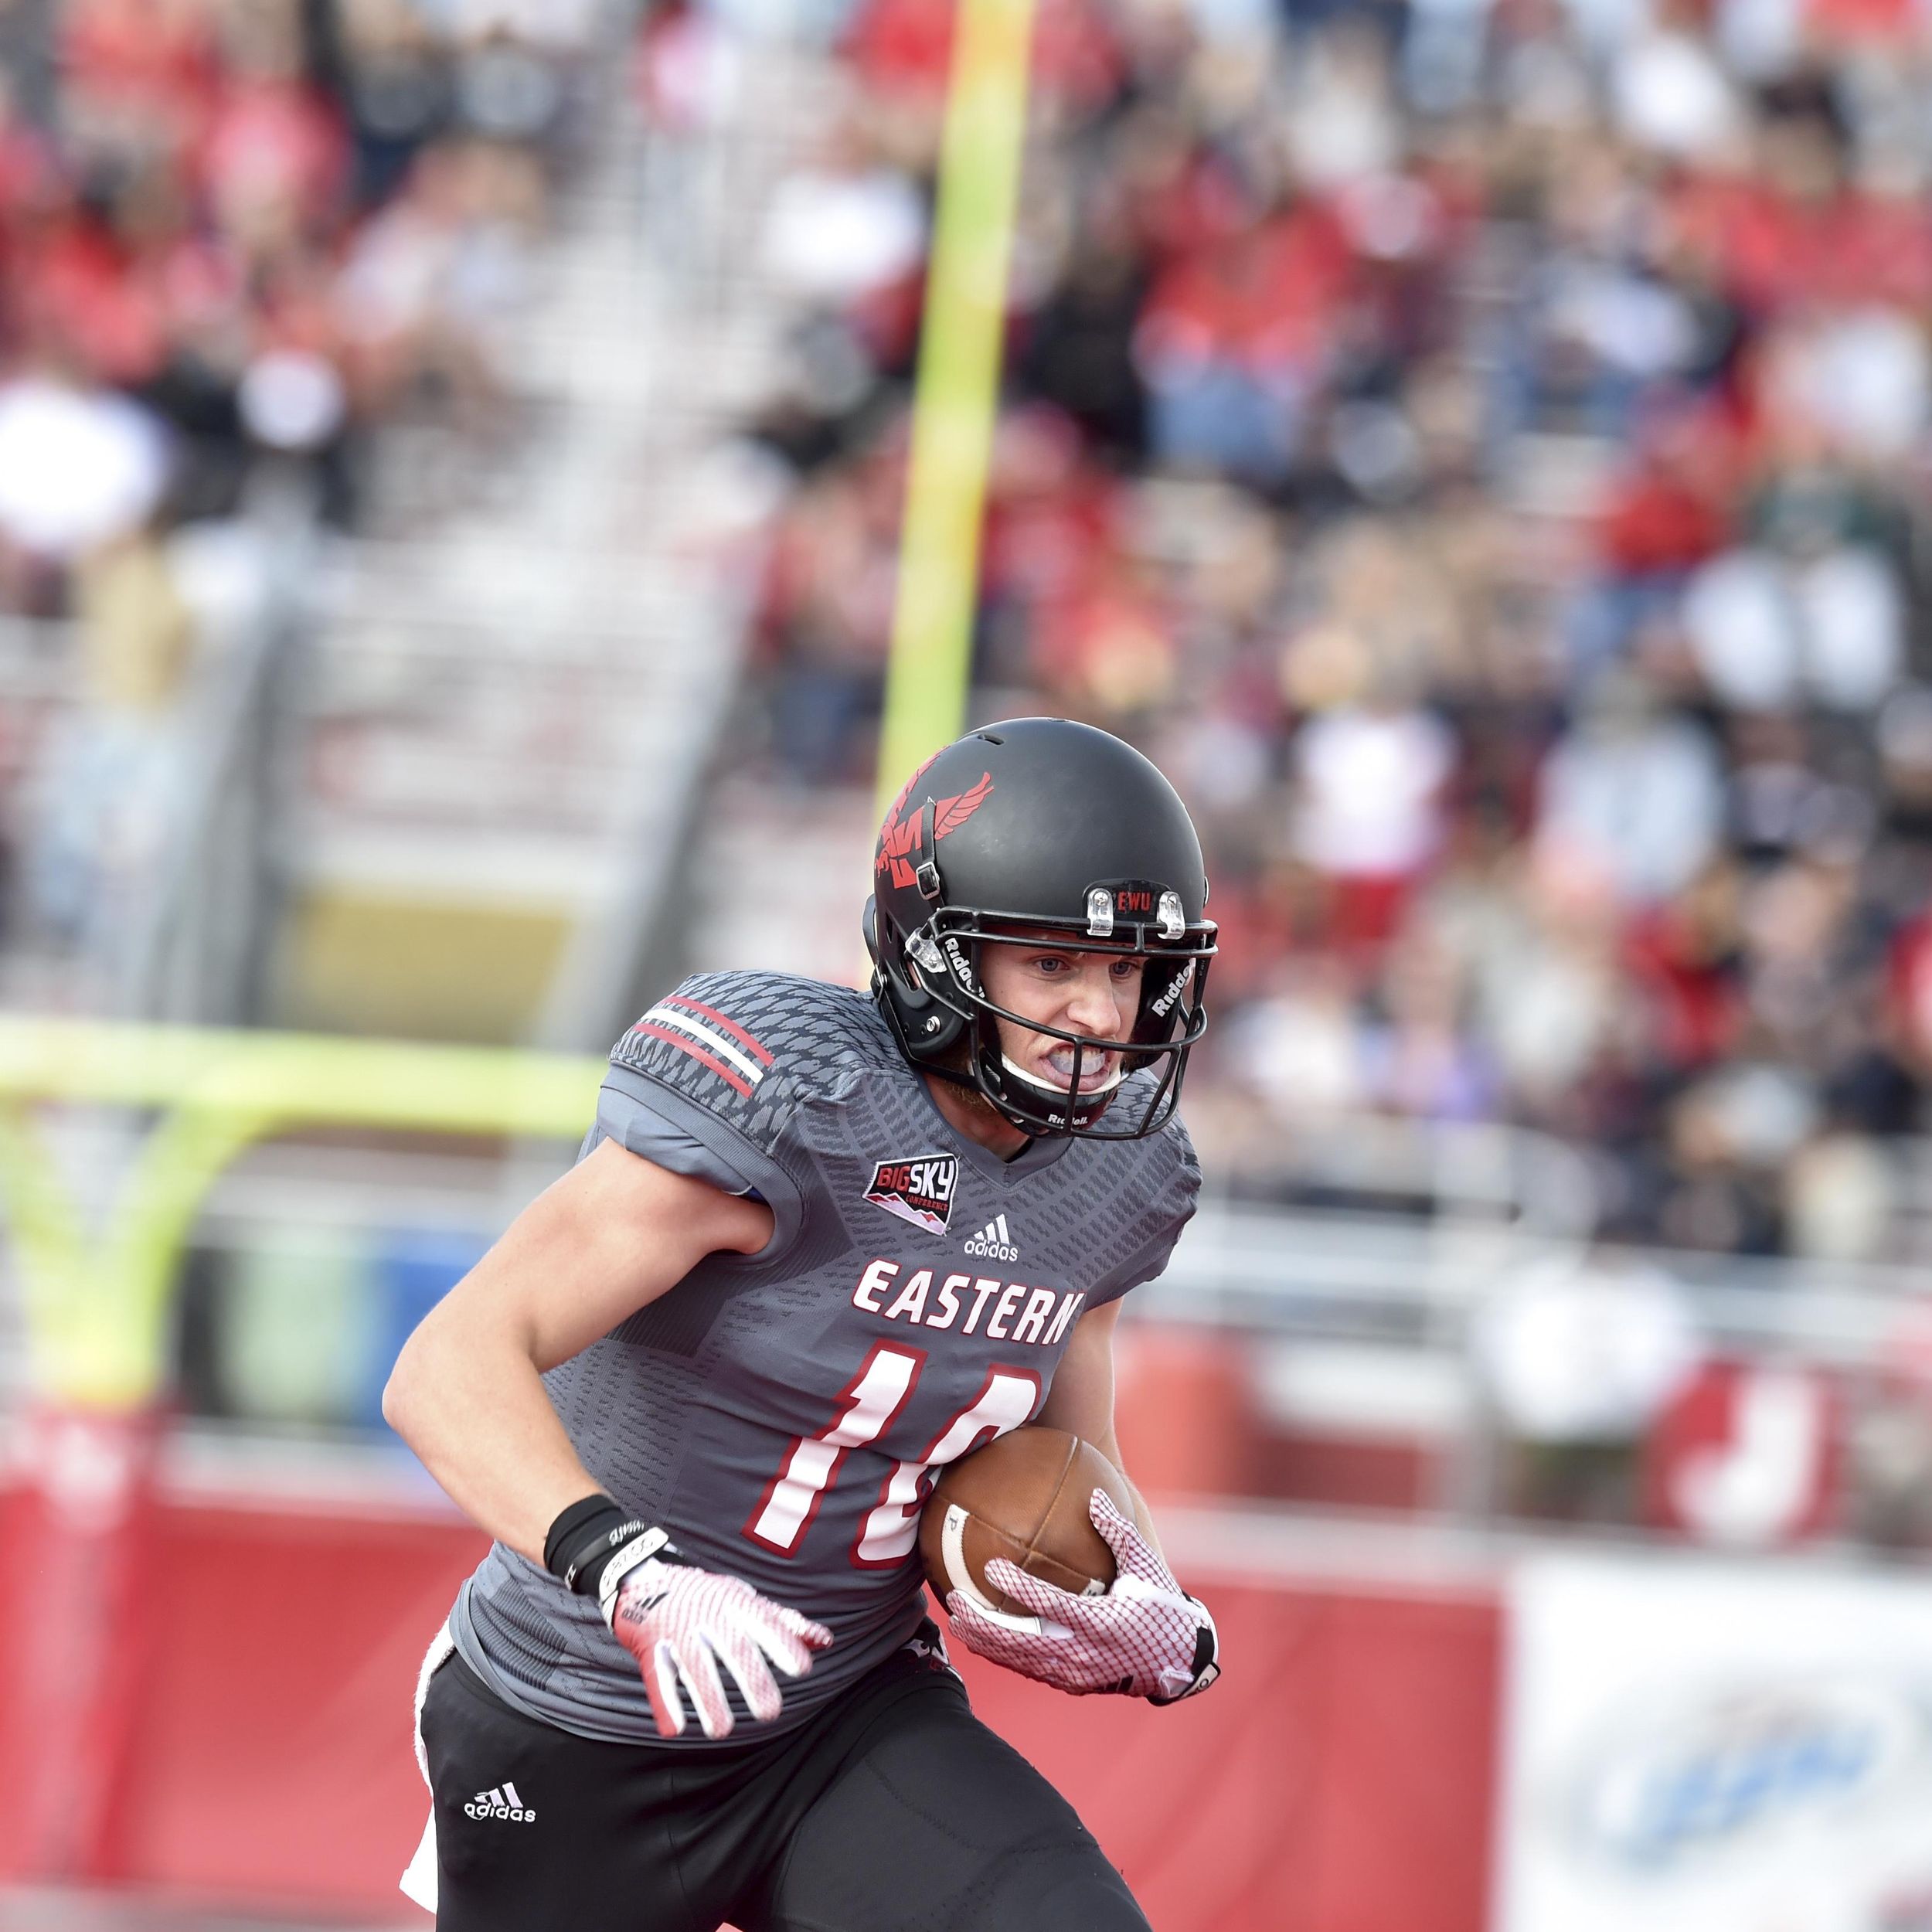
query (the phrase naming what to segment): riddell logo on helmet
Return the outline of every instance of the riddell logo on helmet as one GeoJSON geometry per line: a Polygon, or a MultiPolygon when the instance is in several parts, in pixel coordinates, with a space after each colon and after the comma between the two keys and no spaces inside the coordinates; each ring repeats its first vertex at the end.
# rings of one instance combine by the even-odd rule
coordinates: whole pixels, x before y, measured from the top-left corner
{"type": "MultiPolygon", "coordinates": [[[[882,830],[876,866],[879,875],[889,874],[890,883],[896,888],[911,888],[916,884],[916,867],[910,855],[920,838],[923,804],[907,808],[907,801],[925,767],[922,767],[900,794],[882,830]]],[[[994,787],[989,772],[967,792],[934,801],[934,839],[935,845],[963,825],[981,805],[994,787]]]]}
{"type": "Polygon", "coordinates": [[[1173,979],[1171,984],[1152,1003],[1151,1010],[1156,1017],[1165,1019],[1193,978],[1195,968],[1191,961],[1173,979]]]}
{"type": "Polygon", "coordinates": [[[968,992],[977,993],[979,989],[972,968],[957,937],[949,934],[944,942],[945,953],[951,964],[954,977],[968,992]]]}

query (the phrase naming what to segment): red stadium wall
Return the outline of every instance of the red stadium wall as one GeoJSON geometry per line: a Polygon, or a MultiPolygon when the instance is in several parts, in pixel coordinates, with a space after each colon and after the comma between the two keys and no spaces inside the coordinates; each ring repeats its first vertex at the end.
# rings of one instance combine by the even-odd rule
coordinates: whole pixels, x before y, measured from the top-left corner
{"type": "MultiPolygon", "coordinates": [[[[1500,1621],[1494,1599],[1226,1578],[1213,1588],[1233,1675],[1213,1696],[1164,1713],[1107,1699],[1070,1700],[966,1660],[976,1706],[1073,1798],[1163,1932],[1478,1932],[1485,1925],[1500,1621]]],[[[178,1896],[402,1922],[413,1914],[394,1886],[422,1825],[424,1799],[409,1741],[409,1701],[420,1652],[479,1549],[474,1534],[454,1525],[179,1505],[163,1509],[149,1596],[152,1667],[138,1724],[138,1765],[118,1833],[118,1874],[130,1883],[178,1896]]],[[[24,1789],[37,1757],[15,1713],[0,1708],[0,1789],[24,1789]]],[[[33,1574],[18,1511],[0,1496],[0,1574],[16,1586],[33,1574]]],[[[0,1804],[0,1879],[19,1875],[23,1850],[0,1804]]]]}

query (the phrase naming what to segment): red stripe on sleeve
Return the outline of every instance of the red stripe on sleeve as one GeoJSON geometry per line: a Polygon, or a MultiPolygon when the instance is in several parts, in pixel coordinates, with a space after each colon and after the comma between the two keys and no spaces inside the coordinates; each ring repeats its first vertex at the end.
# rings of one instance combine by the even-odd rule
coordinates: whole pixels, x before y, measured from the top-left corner
{"type": "Polygon", "coordinates": [[[773,1065],[774,1056],[744,1029],[720,1012],[682,995],[668,995],[662,1003],[675,1005],[710,1020],[747,1049],[764,1066],[773,1065]]]}
{"type": "Polygon", "coordinates": [[[631,1030],[645,1034],[675,1046],[726,1081],[733,1088],[747,1099],[753,1097],[753,1090],[738,1073],[685,1036],[652,1022],[641,1020],[631,1030]]]}

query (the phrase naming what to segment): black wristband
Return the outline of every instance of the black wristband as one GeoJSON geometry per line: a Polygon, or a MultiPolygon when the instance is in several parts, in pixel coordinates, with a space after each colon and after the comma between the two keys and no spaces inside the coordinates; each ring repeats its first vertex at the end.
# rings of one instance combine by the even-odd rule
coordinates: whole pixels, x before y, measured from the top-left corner
{"type": "Polygon", "coordinates": [[[598,1492],[583,1498],[560,1512],[547,1532],[544,1549],[545,1567],[570,1587],[583,1594],[596,1586],[589,1560],[600,1552],[613,1550],[626,1538],[624,1532],[642,1530],[644,1526],[630,1516],[609,1496],[598,1492]]]}

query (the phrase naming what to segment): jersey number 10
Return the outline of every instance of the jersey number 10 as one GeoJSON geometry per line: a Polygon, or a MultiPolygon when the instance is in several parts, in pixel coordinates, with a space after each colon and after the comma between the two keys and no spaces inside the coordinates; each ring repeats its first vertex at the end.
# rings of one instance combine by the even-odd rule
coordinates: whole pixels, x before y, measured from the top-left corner
{"type": "MultiPolygon", "coordinates": [[[[874,1442],[890,1427],[910,1400],[927,1363],[923,1349],[883,1342],[876,1344],[840,1396],[831,1423],[815,1435],[797,1437],[745,1527],[745,1534],[760,1545],[786,1557],[796,1554],[849,1450],[874,1442]]],[[[877,1502],[863,1517],[850,1550],[850,1560],[859,1567],[890,1567],[904,1561],[916,1544],[920,1511],[931,1487],[933,1470],[958,1459],[1029,1419],[1041,1396],[1041,1378],[1030,1369],[995,1366],[973,1400],[947,1421],[917,1459],[898,1461],[882,1484],[877,1502]]]]}

